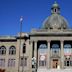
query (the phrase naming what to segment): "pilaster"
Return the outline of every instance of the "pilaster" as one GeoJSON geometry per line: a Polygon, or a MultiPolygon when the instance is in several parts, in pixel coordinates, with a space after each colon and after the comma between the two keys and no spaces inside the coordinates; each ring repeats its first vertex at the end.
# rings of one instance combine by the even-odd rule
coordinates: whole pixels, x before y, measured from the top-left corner
{"type": "Polygon", "coordinates": [[[34,56],[37,60],[37,41],[34,41],[34,56]]]}
{"type": "Polygon", "coordinates": [[[34,56],[36,59],[36,72],[38,67],[38,62],[37,51],[37,41],[34,41],[34,56]]]}

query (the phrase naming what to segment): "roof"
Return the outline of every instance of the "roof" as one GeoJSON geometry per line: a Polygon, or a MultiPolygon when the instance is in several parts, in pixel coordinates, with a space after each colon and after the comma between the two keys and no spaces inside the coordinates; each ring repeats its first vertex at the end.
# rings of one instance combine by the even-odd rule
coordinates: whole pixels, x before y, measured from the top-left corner
{"type": "Polygon", "coordinates": [[[44,20],[43,23],[43,27],[41,28],[48,29],[67,29],[68,27],[68,23],[66,19],[62,16],[60,14],[60,10],[59,6],[56,2],[52,5],[51,14],[51,15],[44,20]]]}

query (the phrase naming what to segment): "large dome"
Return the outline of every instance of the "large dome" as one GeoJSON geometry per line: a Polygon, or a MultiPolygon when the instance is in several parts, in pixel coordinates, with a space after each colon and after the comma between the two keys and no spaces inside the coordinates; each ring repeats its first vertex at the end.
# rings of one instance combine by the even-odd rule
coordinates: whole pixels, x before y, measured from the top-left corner
{"type": "Polygon", "coordinates": [[[52,7],[51,12],[52,13],[51,16],[47,17],[44,21],[43,24],[43,28],[46,29],[66,29],[68,24],[67,23],[66,19],[62,16],[60,14],[60,10],[59,5],[55,2],[52,7]]]}

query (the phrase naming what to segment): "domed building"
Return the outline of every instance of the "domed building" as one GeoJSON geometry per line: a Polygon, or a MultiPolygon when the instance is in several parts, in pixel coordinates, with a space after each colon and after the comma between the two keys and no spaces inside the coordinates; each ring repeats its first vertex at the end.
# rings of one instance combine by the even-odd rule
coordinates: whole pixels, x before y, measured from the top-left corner
{"type": "MultiPolygon", "coordinates": [[[[48,70],[50,69],[71,69],[72,67],[72,29],[69,29],[67,20],[62,16],[61,16],[60,12],[60,8],[57,2],[55,2],[52,6],[51,11],[51,15],[49,16],[43,21],[41,29],[33,29],[30,34],[30,41],[33,42],[34,49],[32,49],[33,51],[33,57],[35,57],[37,62],[37,68],[38,72],[43,72],[43,68],[44,70],[47,69],[46,72],[53,72],[48,70]]],[[[62,71],[65,72],[66,72],[66,71],[62,71]]],[[[62,72],[61,70],[60,72],[62,72]]],[[[68,71],[70,72],[69,70],[68,71]]]]}
{"type": "MultiPolygon", "coordinates": [[[[0,69],[1,69],[6,72],[55,72],[53,71],[58,72],[71,72],[72,70],[72,29],[69,29],[67,20],[62,16],[61,16],[60,12],[60,8],[58,3],[55,2],[52,6],[51,11],[51,15],[44,20],[42,24],[42,27],[39,29],[32,29],[30,33],[25,33],[19,32],[17,36],[0,36],[0,69]]],[[[21,19],[21,24],[22,22],[22,17],[21,19]]]]}
{"type": "Polygon", "coordinates": [[[68,24],[66,20],[63,16],[60,15],[60,9],[59,5],[55,2],[52,7],[51,9],[51,13],[52,13],[50,17],[49,15],[48,19],[47,17],[43,23],[44,26],[42,27],[45,29],[67,29],[68,28],[68,24]]]}

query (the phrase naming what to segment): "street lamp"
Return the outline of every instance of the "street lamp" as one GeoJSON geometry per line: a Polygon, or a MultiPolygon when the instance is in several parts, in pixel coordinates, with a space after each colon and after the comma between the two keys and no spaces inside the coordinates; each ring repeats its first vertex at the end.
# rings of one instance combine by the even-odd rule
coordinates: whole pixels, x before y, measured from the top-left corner
{"type": "Polygon", "coordinates": [[[19,49],[19,56],[18,67],[18,72],[20,72],[20,68],[19,70],[20,66],[20,55],[21,43],[21,38],[22,34],[21,36],[22,32],[22,27],[23,17],[21,15],[20,20],[20,38],[19,49]]]}

